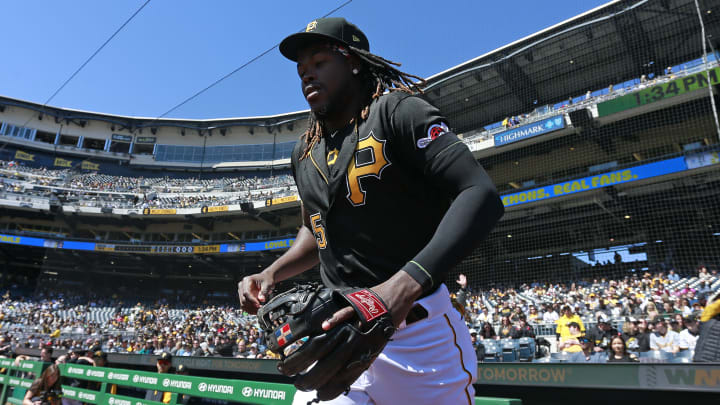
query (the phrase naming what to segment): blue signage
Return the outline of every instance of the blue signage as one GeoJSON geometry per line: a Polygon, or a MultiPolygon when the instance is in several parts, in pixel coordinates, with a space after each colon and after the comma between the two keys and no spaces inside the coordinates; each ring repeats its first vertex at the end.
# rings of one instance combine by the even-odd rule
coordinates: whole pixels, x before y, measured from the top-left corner
{"type": "Polygon", "coordinates": [[[255,251],[259,251],[281,249],[290,248],[294,242],[294,238],[290,239],[274,240],[273,241],[257,242],[245,243],[245,252],[255,251]]]}
{"type": "Polygon", "coordinates": [[[654,177],[687,170],[684,156],[671,159],[647,164],[626,169],[614,171],[537,188],[529,190],[500,196],[504,206],[508,207],[585,191],[654,177]]]}
{"type": "Polygon", "coordinates": [[[539,121],[503,132],[495,135],[494,138],[494,143],[496,147],[512,143],[546,133],[565,128],[565,124],[563,116],[557,116],[539,121]]]}

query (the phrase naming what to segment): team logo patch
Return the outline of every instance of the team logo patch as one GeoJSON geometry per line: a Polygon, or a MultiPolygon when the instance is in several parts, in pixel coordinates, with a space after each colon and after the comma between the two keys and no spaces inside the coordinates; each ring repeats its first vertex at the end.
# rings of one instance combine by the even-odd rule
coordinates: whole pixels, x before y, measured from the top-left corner
{"type": "Polygon", "coordinates": [[[290,325],[287,323],[275,331],[275,336],[277,340],[279,346],[282,347],[286,345],[291,338],[292,340],[292,335],[290,325]]]}
{"type": "Polygon", "coordinates": [[[317,27],[317,21],[313,21],[309,23],[308,23],[306,27],[306,32],[309,32],[315,30],[317,27]]]}
{"type": "Polygon", "coordinates": [[[441,123],[431,125],[428,129],[427,137],[418,139],[417,142],[417,147],[422,149],[428,146],[432,141],[448,132],[449,132],[449,127],[443,122],[439,122],[441,123]]]}
{"type": "Polygon", "coordinates": [[[368,290],[360,290],[347,295],[347,298],[353,302],[360,311],[365,319],[366,323],[388,312],[387,310],[379,298],[368,290]]]}

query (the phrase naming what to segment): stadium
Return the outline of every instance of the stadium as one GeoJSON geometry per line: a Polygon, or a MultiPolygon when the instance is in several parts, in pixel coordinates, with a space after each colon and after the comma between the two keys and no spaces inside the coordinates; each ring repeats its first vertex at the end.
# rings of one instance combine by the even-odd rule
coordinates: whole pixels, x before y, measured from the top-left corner
{"type": "MultiPolygon", "coordinates": [[[[720,363],[698,361],[694,349],[698,333],[720,288],[720,124],[718,120],[720,97],[720,0],[621,0],[611,2],[427,78],[423,96],[438,108],[496,185],[506,212],[487,239],[447,275],[446,282],[470,329],[478,355],[476,395],[500,399],[476,398],[475,403],[564,403],[580,400],[592,403],[716,399],[720,384],[720,363]],[[577,322],[582,337],[590,337],[606,363],[614,336],[621,335],[634,364],[583,364],[571,360],[581,346],[568,333],[567,322],[577,322]],[[658,346],[650,335],[665,327],[678,341],[658,346]]],[[[294,388],[274,367],[277,357],[269,349],[255,317],[240,310],[236,288],[242,278],[266,268],[291,247],[302,224],[298,191],[290,167],[292,149],[307,127],[309,112],[206,120],[125,116],[56,107],[0,95],[0,289],[3,293],[0,313],[2,402],[17,404],[47,364],[37,360],[43,348],[53,347],[53,357],[102,351],[112,368],[94,371],[92,366],[60,366],[61,375],[86,380],[90,384],[63,387],[64,398],[92,404],[180,403],[185,395],[203,403],[291,404],[294,388]],[[172,353],[172,365],[189,367],[192,377],[158,380],[154,364],[163,352],[172,353]],[[151,389],[169,392],[167,402],[141,399],[151,389]]],[[[276,287],[282,292],[296,283],[321,280],[316,268],[276,287]]]]}

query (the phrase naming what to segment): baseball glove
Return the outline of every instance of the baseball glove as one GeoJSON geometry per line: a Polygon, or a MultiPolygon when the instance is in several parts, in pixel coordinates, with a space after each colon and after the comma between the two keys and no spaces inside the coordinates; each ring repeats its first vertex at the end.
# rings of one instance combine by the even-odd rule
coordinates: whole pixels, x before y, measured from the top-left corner
{"type": "Polygon", "coordinates": [[[258,310],[259,323],[265,332],[268,348],[282,357],[278,367],[283,374],[294,377],[294,383],[297,388],[304,391],[317,390],[317,400],[325,401],[332,399],[349,390],[350,385],[368,368],[383,349],[395,331],[390,313],[382,300],[370,288],[353,288],[334,290],[318,284],[303,284],[276,296],[258,310]],[[322,329],[322,323],[340,309],[351,305],[357,314],[352,319],[336,326],[327,332],[322,329]],[[286,355],[285,349],[294,344],[301,344],[296,350],[286,355]],[[307,342],[297,342],[308,336],[307,342]]]}

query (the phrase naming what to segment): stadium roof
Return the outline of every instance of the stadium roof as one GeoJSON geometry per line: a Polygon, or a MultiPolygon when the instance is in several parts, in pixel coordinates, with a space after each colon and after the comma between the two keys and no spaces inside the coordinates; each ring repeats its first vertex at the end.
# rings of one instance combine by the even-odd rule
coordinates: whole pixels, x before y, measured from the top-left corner
{"type": "MultiPolygon", "coordinates": [[[[660,75],[665,68],[699,58],[702,54],[699,19],[694,0],[617,0],[606,4],[433,76],[429,78],[426,94],[449,118],[456,132],[463,132],[502,120],[506,116],[528,113],[539,106],[556,103],[577,96],[645,75],[660,75]]],[[[717,44],[720,37],[720,0],[706,0],[701,2],[707,35],[717,44]]]]}
{"type": "MultiPolygon", "coordinates": [[[[667,67],[696,59],[702,54],[698,16],[694,0],[615,0],[432,76],[427,79],[426,95],[449,118],[454,130],[460,134],[501,120],[507,116],[527,113],[539,106],[555,103],[618,83],[644,75],[659,74],[667,67]]],[[[305,119],[308,111],[300,111],[268,116],[198,120],[171,118],[133,117],[46,106],[41,104],[0,96],[0,106],[19,106],[52,116],[59,120],[78,120],[95,119],[120,125],[131,129],[162,126],[197,128],[240,126],[265,127],[286,124],[305,119]]],[[[707,36],[713,40],[717,49],[720,42],[720,0],[701,0],[707,36]]]]}

